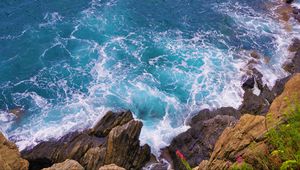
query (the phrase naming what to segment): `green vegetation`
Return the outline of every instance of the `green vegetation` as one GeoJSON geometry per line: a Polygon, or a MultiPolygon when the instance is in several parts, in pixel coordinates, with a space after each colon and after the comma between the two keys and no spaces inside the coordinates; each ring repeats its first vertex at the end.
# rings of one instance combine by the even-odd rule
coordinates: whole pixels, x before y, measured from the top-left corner
{"type": "Polygon", "coordinates": [[[300,169],[300,106],[299,102],[289,102],[289,107],[285,113],[284,116],[284,123],[281,124],[275,128],[270,130],[267,134],[268,143],[269,142],[273,149],[272,154],[270,155],[279,157],[282,162],[282,164],[280,168],[281,170],[285,170],[300,169]]]}

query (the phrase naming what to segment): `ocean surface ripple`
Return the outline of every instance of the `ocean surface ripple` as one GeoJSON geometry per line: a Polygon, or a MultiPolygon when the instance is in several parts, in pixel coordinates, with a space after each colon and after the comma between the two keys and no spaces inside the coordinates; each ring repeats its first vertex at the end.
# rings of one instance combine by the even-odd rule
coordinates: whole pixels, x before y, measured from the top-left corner
{"type": "Polygon", "coordinates": [[[22,149],[52,138],[57,138],[69,132],[90,127],[108,110],[130,109],[144,124],[141,136],[141,142],[150,144],[154,153],[158,153],[159,149],[167,145],[174,136],[188,129],[184,122],[197,111],[204,108],[215,108],[223,106],[238,107],[241,103],[242,91],[241,84],[245,79],[247,63],[251,60],[250,53],[254,50],[262,56],[255,67],[265,75],[263,81],[271,87],[276,79],[286,75],[281,66],[288,55],[287,48],[288,43],[300,29],[296,28],[291,32],[287,32],[274,13],[272,1],[258,0],[215,0],[209,1],[197,0],[79,0],[75,2],[70,0],[53,1],[49,0],[31,0],[21,1],[1,0],[0,5],[0,129],[22,149]],[[21,107],[24,112],[18,119],[8,110],[21,107]]]}

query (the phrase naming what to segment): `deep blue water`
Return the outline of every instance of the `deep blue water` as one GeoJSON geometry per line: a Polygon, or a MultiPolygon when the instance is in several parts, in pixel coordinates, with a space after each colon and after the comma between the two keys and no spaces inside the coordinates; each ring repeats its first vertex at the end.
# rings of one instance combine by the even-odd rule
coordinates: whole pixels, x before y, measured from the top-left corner
{"type": "Polygon", "coordinates": [[[272,15],[268,6],[271,1],[259,0],[210,0],[95,0],[0,0],[0,128],[10,139],[15,141],[22,148],[53,137],[58,137],[68,132],[89,127],[108,110],[130,109],[145,125],[141,138],[143,142],[149,142],[155,150],[168,143],[173,136],[187,128],[183,125],[188,115],[202,108],[213,108],[223,106],[231,106],[238,107],[241,101],[242,91],[240,86],[245,74],[242,70],[249,59],[249,51],[254,50],[271,59],[269,63],[260,62],[258,68],[269,74],[270,79],[264,81],[271,84],[274,79],[284,74],[280,67],[283,53],[280,49],[280,42],[285,35],[282,27],[272,15]],[[20,118],[14,118],[8,110],[21,107],[24,111],[20,118]]]}

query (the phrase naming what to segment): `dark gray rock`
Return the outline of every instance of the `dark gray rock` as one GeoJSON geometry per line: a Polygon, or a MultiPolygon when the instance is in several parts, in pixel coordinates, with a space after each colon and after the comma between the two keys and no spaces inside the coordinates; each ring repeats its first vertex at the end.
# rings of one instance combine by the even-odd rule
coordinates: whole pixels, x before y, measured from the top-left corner
{"type": "Polygon", "coordinates": [[[200,111],[196,116],[192,118],[190,122],[191,128],[187,131],[179,135],[174,138],[169,146],[163,150],[164,154],[161,156],[165,159],[169,160],[173,164],[173,168],[176,170],[185,169],[181,162],[178,158],[176,154],[176,149],[183,153],[190,165],[193,167],[197,166],[201,161],[209,158],[212,151],[215,143],[218,138],[225,128],[235,123],[240,114],[236,109],[229,107],[225,107],[216,110],[210,111],[207,109],[200,111]]]}
{"type": "Polygon", "coordinates": [[[243,83],[242,88],[245,90],[249,89],[253,89],[255,85],[255,80],[254,76],[253,76],[249,78],[243,83]]]}

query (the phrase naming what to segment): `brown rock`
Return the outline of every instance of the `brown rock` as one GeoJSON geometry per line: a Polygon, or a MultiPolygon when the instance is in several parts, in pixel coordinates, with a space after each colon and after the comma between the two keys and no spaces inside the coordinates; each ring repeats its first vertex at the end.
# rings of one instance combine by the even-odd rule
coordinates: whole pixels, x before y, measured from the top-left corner
{"type": "Polygon", "coordinates": [[[147,144],[140,148],[139,141],[139,137],[141,130],[143,124],[139,121],[132,120],[125,125],[114,127],[116,128],[112,129],[108,136],[107,147],[105,159],[105,164],[110,164],[114,163],[119,166],[123,167],[127,169],[140,169],[143,167],[140,165],[145,165],[150,159],[150,148],[147,144]]]}
{"type": "Polygon", "coordinates": [[[111,165],[106,165],[99,168],[99,170],[127,170],[114,164],[109,164],[111,165]]]}
{"type": "Polygon", "coordinates": [[[54,165],[48,168],[44,168],[43,170],[84,170],[84,169],[77,161],[73,160],[71,160],[67,159],[67,160],[61,163],[54,164],[54,165]]]}
{"type": "Polygon", "coordinates": [[[31,150],[22,152],[22,156],[30,162],[30,169],[40,169],[48,167],[55,163],[62,162],[67,159],[73,159],[79,161],[84,155],[88,150],[89,148],[101,146],[105,143],[105,138],[99,138],[91,136],[85,133],[75,132],[66,135],[57,141],[49,141],[40,143],[31,150]]]}
{"type": "Polygon", "coordinates": [[[257,53],[259,52],[254,51],[253,50],[250,54],[251,57],[255,59],[260,59],[261,58],[259,54],[257,53]]]}
{"type": "Polygon", "coordinates": [[[145,165],[150,158],[150,147],[147,145],[140,147],[139,137],[142,126],[141,122],[134,120],[130,111],[117,113],[109,112],[96,124],[96,126],[92,129],[81,132],[75,132],[65,135],[61,139],[53,141],[43,142],[32,149],[22,153],[24,158],[30,161],[30,169],[39,169],[48,167],[55,163],[62,162],[67,159],[72,159],[77,161],[87,170],[95,170],[106,164],[111,164],[113,163],[127,169],[139,169],[145,165]]]}
{"type": "Polygon", "coordinates": [[[284,113],[288,108],[288,104],[298,102],[300,101],[300,73],[296,74],[285,84],[284,90],[281,95],[278,96],[273,102],[270,108],[269,112],[267,116],[267,127],[270,128],[271,128],[280,122],[281,122],[284,113]]]}
{"type": "Polygon", "coordinates": [[[13,143],[7,140],[1,132],[0,133],[0,169],[7,170],[27,170],[29,165],[27,160],[21,158],[20,154],[16,145],[13,143]]]}
{"type": "Polygon", "coordinates": [[[104,165],[104,164],[106,149],[105,147],[93,147],[95,148],[90,148],[85,154],[83,158],[81,159],[80,163],[88,170],[98,169],[100,166],[104,165]]]}
{"type": "MultiPolygon", "coordinates": [[[[287,108],[288,104],[298,102],[300,101],[300,74],[296,74],[291,78],[287,78],[282,80],[284,82],[288,81],[285,86],[283,92],[281,88],[275,87],[277,93],[281,93],[281,95],[276,98],[273,102],[267,115],[267,119],[263,116],[256,116],[247,114],[242,116],[237,124],[233,127],[229,127],[224,130],[222,134],[219,138],[215,145],[214,150],[209,160],[203,161],[199,165],[198,169],[204,170],[227,169],[231,165],[235,163],[237,157],[241,157],[245,163],[250,164],[254,169],[258,169],[267,170],[278,167],[281,163],[281,160],[277,157],[271,156],[268,144],[266,141],[265,133],[267,132],[268,128],[272,128],[282,122],[283,114],[287,108]]],[[[281,80],[278,84],[282,84],[281,80]]]]}
{"type": "Polygon", "coordinates": [[[210,159],[210,163],[211,162],[216,159],[225,158],[229,160],[235,160],[237,156],[239,156],[241,150],[245,149],[251,142],[262,140],[259,138],[262,138],[267,129],[266,126],[265,121],[265,117],[263,116],[257,116],[246,114],[244,115],[243,115],[239,121],[234,127],[230,127],[226,128],[216,143],[214,150],[210,159]]]}
{"type": "Polygon", "coordinates": [[[17,107],[17,108],[12,109],[7,112],[14,114],[16,117],[20,117],[24,112],[24,111],[21,107],[17,107]]]}
{"type": "Polygon", "coordinates": [[[110,111],[106,113],[106,114],[93,128],[91,132],[91,134],[96,136],[99,137],[103,137],[107,136],[112,129],[117,126],[126,124],[128,122],[131,120],[133,120],[132,113],[129,111],[124,112],[116,113],[110,111]]]}

